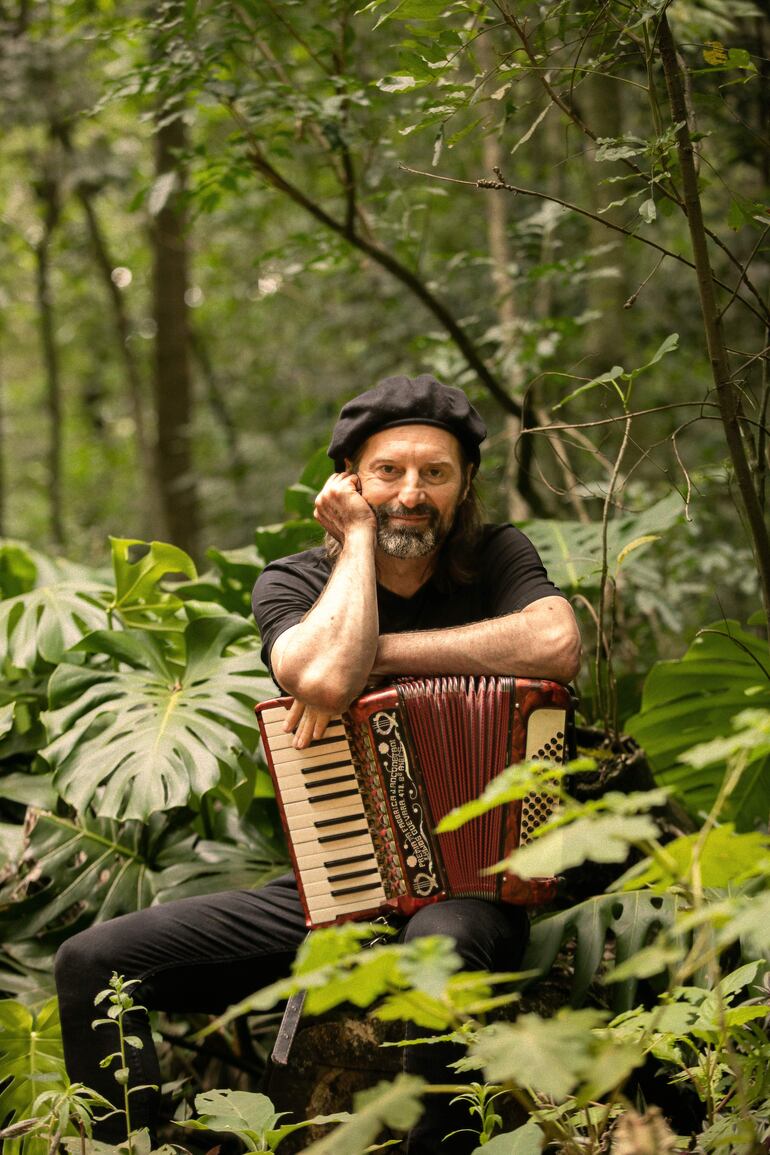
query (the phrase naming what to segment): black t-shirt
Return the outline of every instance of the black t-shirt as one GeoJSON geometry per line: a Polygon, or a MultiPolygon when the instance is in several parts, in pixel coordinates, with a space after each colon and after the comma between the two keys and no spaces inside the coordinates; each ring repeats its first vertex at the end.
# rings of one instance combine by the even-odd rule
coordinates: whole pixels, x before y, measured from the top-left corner
{"type": "MultiPolygon", "coordinates": [[[[549,596],[563,596],[548,578],[544,567],[533,545],[523,533],[511,525],[486,525],[479,548],[478,579],[469,584],[440,587],[430,578],[412,597],[404,598],[381,586],[377,587],[380,634],[461,626],[519,611],[536,600],[549,596]]],[[[319,547],[270,563],[257,580],[252,597],[252,605],[263,642],[262,657],[267,667],[273,645],[280,634],[302,620],[321,595],[331,572],[332,564],[323,548],[319,547]]]]}

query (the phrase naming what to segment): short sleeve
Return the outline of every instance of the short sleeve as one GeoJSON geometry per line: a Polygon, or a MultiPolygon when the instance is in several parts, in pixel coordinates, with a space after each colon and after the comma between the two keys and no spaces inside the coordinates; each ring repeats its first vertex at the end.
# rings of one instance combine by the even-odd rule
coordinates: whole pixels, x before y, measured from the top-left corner
{"type": "Polygon", "coordinates": [[[485,600],[492,617],[520,611],[530,604],[544,597],[565,595],[549,579],[545,568],[535,547],[526,535],[511,524],[492,527],[486,540],[481,571],[485,588],[485,600]]]}
{"type": "Polygon", "coordinates": [[[269,564],[258,578],[252,593],[252,607],[262,641],[262,660],[271,672],[270,656],[274,643],[281,634],[301,621],[321,595],[328,579],[329,567],[321,550],[311,550],[269,564]]]}

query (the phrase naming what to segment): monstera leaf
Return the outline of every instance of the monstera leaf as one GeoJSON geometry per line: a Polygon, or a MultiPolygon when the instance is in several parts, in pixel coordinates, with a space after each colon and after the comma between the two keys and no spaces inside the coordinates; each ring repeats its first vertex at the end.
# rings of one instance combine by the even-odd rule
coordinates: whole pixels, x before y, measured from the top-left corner
{"type": "MultiPolygon", "coordinates": [[[[674,789],[694,813],[706,811],[712,806],[726,770],[725,760],[682,762],[679,758],[692,747],[730,736],[734,722],[747,708],[770,709],[770,663],[766,645],[733,621],[723,621],[702,631],[681,659],[656,663],[645,682],[640,711],[626,722],[626,731],[644,748],[658,782],[674,789]]],[[[759,824],[766,824],[770,800],[770,756],[766,744],[758,741],[749,753],[744,771],[720,817],[734,821],[737,830],[748,830],[759,824]]]]}
{"type": "Polygon", "coordinates": [[[7,658],[16,668],[33,671],[41,660],[51,664],[58,663],[68,649],[79,642],[87,632],[104,628],[108,623],[105,605],[110,593],[105,585],[91,580],[57,581],[51,584],[38,587],[0,602],[0,656],[7,658]]]}
{"type": "Polygon", "coordinates": [[[238,754],[244,743],[253,750],[259,738],[253,704],[275,692],[259,663],[257,633],[244,619],[228,616],[198,618],[188,624],[183,634],[186,658],[183,664],[171,659],[161,637],[142,631],[99,631],[86,638],[77,649],[111,658],[113,665],[79,666],[64,662],[55,670],[50,683],[50,710],[44,717],[52,741],[42,752],[54,771],[54,784],[64,798],[82,813],[90,804],[99,816],[143,820],[156,811],[185,805],[192,795],[200,796],[218,783],[224,768],[236,773],[238,754]],[[249,645],[228,653],[233,643],[248,637],[249,645]]]}
{"type": "Polygon", "coordinates": [[[179,616],[176,625],[181,631],[185,620],[178,614],[182,607],[181,599],[162,587],[162,581],[172,575],[178,579],[194,580],[198,574],[191,558],[176,546],[162,542],[144,542],[140,540],[110,538],[115,585],[114,595],[108,607],[110,613],[117,613],[127,629],[133,626],[148,629],[168,629],[173,626],[174,615],[179,616]]]}
{"type": "MultiPolygon", "coordinates": [[[[522,964],[522,970],[535,970],[541,976],[548,973],[564,942],[575,938],[574,975],[571,994],[572,1006],[580,1006],[602,962],[608,941],[614,941],[615,962],[619,964],[643,947],[655,931],[672,925],[676,908],[674,898],[641,892],[602,895],[593,897],[567,910],[544,916],[533,923],[530,940],[522,964]]],[[[616,1012],[632,1007],[636,989],[636,979],[630,979],[614,985],[610,990],[616,1012]]]]}

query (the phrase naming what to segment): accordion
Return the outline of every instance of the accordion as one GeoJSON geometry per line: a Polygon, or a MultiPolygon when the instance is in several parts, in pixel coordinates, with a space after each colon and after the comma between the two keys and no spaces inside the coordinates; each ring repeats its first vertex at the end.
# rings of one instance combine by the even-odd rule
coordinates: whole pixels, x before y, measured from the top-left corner
{"type": "Polygon", "coordinates": [[[323,737],[298,751],[282,727],[292,698],[277,698],[255,708],[309,928],[396,911],[408,915],[427,903],[450,897],[470,896],[534,906],[552,899],[556,889],[555,878],[522,880],[509,873],[485,874],[485,870],[525,843],[554,810],[555,797],[542,793],[494,808],[452,832],[435,834],[435,826],[450,810],[474,799],[507,766],[531,758],[562,764],[566,758],[573,711],[572,691],[556,682],[507,676],[489,677],[444,677],[401,681],[358,698],[342,716],[332,719],[323,737]]]}

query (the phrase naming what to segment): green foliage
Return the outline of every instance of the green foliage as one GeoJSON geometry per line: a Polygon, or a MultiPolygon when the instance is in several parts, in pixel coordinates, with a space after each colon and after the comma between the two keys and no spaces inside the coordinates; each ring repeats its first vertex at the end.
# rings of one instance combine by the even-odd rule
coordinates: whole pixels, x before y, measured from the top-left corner
{"type": "Polygon", "coordinates": [[[141,1050],[145,1044],[139,1036],[126,1034],[124,1021],[127,1013],[147,1015],[146,1008],[136,1003],[130,993],[132,988],[139,984],[140,980],[127,980],[113,972],[109,986],[98,993],[93,1001],[96,1006],[107,1004],[106,1017],[94,1019],[91,1025],[93,1029],[106,1028],[117,1035],[117,1049],[104,1057],[99,1064],[103,1068],[112,1068],[113,1077],[123,1093],[123,1111],[115,1110],[108,1114],[122,1113],[126,1132],[130,1136],[132,1131],[130,1095],[147,1089],[158,1090],[155,1086],[131,1084],[128,1057],[128,1050],[141,1050]]]}
{"type": "Polygon", "coordinates": [[[641,1061],[638,1049],[601,1036],[596,1029],[605,1017],[601,1012],[591,1009],[562,1008],[553,1019],[544,1019],[532,1014],[522,1015],[513,1023],[497,1023],[483,1029],[469,1047],[468,1057],[456,1064],[461,1071],[481,1066],[487,1078],[495,1083],[514,1083],[545,1097],[561,1100],[574,1093],[580,1105],[598,1099],[627,1078],[630,1073],[641,1061]]]}
{"type": "Polygon", "coordinates": [[[657,663],[650,672],[645,683],[640,711],[627,721],[628,732],[644,747],[659,782],[675,790],[695,814],[709,810],[717,795],[729,755],[741,750],[745,752],[744,769],[725,804],[724,816],[734,821],[738,830],[746,830],[765,822],[770,804],[770,750],[761,714],[744,713],[750,706],[757,710],[770,707],[770,672],[766,647],[759,639],[730,620],[702,630],[681,659],[657,663]]]}
{"type": "Polygon", "coordinates": [[[193,1129],[233,1134],[239,1137],[248,1151],[274,1151],[285,1137],[301,1129],[313,1125],[348,1121],[352,1117],[346,1112],[317,1117],[297,1123],[279,1123],[286,1113],[276,1113],[272,1103],[265,1095],[242,1091],[216,1090],[197,1095],[195,1099],[195,1107],[199,1118],[184,1121],[183,1126],[193,1129]]]}
{"type": "Polygon", "coordinates": [[[18,669],[34,671],[41,663],[54,665],[61,661],[66,651],[81,640],[87,631],[103,629],[107,622],[105,600],[106,590],[104,585],[95,581],[60,581],[38,587],[0,603],[0,643],[2,647],[2,656],[18,669]]]}
{"type": "MultiPolygon", "coordinates": [[[[536,545],[551,579],[564,591],[587,591],[598,587],[602,575],[604,530],[600,524],[550,520],[527,520],[521,526],[536,545]]],[[[629,555],[644,550],[681,519],[683,508],[680,496],[675,491],[638,513],[624,512],[611,520],[606,530],[606,554],[610,573],[616,576],[629,555]]]]}
{"type": "MultiPolygon", "coordinates": [[[[635,954],[661,929],[672,926],[676,909],[676,900],[670,895],[661,895],[640,892],[598,895],[563,911],[544,915],[534,921],[528,946],[522,964],[523,971],[535,970],[541,977],[548,973],[564,943],[574,939],[574,971],[571,988],[571,1003],[575,1008],[583,1004],[590,988],[600,971],[609,947],[613,945],[614,961],[616,966],[635,954]]],[[[614,983],[609,991],[615,1009],[619,1011],[631,1008],[636,994],[637,979],[632,976],[623,981],[614,983]]]]}
{"type": "Polygon", "coordinates": [[[399,1074],[392,1083],[382,1082],[373,1087],[354,1096],[352,1117],[335,1129],[327,1136],[315,1142],[306,1148],[308,1155],[359,1155],[374,1141],[384,1126],[399,1132],[406,1132],[418,1121],[422,1108],[420,1097],[425,1081],[413,1075],[399,1074]]]}
{"type": "Polygon", "coordinates": [[[516,994],[492,995],[494,985],[510,984],[513,974],[456,974],[460,961],[449,938],[427,936],[405,944],[374,945],[361,952],[358,944],[368,937],[379,936],[381,929],[375,924],[360,924],[353,933],[347,928],[325,928],[313,932],[297,953],[292,977],[278,981],[232,1007],[213,1025],[226,1024],[242,1014],[267,1009],[298,991],[306,991],[305,1008],[309,1014],[322,1014],[343,1003],[365,1008],[379,1000],[375,1014],[380,1018],[409,1020],[431,1031],[443,1031],[458,1026],[464,1016],[478,1014],[515,1000],[516,994]]]}
{"type": "Polygon", "coordinates": [[[177,616],[183,604],[179,598],[161,588],[161,584],[172,575],[178,581],[184,579],[195,580],[197,573],[191,558],[179,548],[163,542],[146,543],[137,540],[111,538],[115,588],[108,607],[108,614],[118,614],[125,628],[135,627],[146,629],[168,629],[172,618],[177,617],[179,628],[183,628],[183,620],[177,616]]]}
{"type": "Polygon", "coordinates": [[[186,804],[192,795],[200,797],[219,783],[224,768],[232,765],[236,736],[253,748],[259,737],[252,703],[273,693],[272,684],[261,671],[254,628],[236,616],[203,617],[188,623],[183,629],[184,659],[178,662],[154,635],[143,630],[94,632],[77,647],[77,652],[99,656],[99,664],[88,666],[61,663],[50,680],[50,710],[44,717],[52,740],[42,753],[54,771],[54,782],[63,797],[81,811],[91,803],[100,816],[143,819],[154,812],[186,804]],[[246,646],[231,647],[247,638],[246,646]]]}
{"type": "Polygon", "coordinates": [[[87,814],[77,820],[48,812],[37,816],[27,839],[25,859],[0,890],[2,936],[5,945],[37,939],[44,931],[77,918],[76,927],[145,908],[155,901],[164,901],[222,889],[254,886],[284,869],[283,853],[250,822],[231,823],[229,830],[221,830],[218,841],[209,841],[190,831],[191,815],[183,809],[174,822],[157,813],[146,823],[121,823],[87,814]]]}
{"type": "MultiPolygon", "coordinates": [[[[33,1115],[35,1102],[44,1090],[63,1089],[66,1079],[56,1000],[52,998],[36,1013],[10,999],[0,1000],[0,1067],[2,1071],[3,1085],[0,1095],[0,1123],[7,1125],[33,1115]]],[[[48,1148],[44,1137],[33,1134],[17,1138],[9,1137],[2,1142],[5,1155],[46,1155],[48,1148]]]]}

